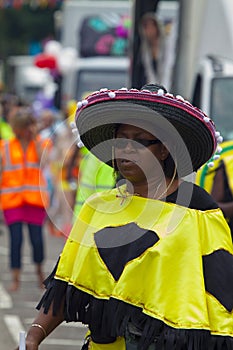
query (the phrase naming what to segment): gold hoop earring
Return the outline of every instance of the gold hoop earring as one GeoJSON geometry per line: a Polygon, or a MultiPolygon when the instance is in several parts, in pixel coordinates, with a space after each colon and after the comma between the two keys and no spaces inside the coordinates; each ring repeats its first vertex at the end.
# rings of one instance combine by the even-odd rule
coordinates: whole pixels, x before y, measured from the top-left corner
{"type": "MultiPolygon", "coordinates": [[[[171,180],[165,190],[165,191],[162,192],[157,199],[159,199],[163,198],[163,197],[168,191],[172,185],[175,179],[177,171],[177,165],[175,159],[174,162],[174,169],[173,174],[171,180]]],[[[156,192],[157,194],[157,191],[156,192]]]]}
{"type": "Polygon", "coordinates": [[[111,159],[113,171],[113,177],[116,183],[118,177],[117,168],[115,161],[115,150],[113,145],[112,147],[112,159],[111,159]]]}
{"type": "Polygon", "coordinates": [[[115,150],[113,145],[112,147],[112,155],[111,153],[112,159],[111,158],[112,166],[112,167],[115,171],[115,150]]]}

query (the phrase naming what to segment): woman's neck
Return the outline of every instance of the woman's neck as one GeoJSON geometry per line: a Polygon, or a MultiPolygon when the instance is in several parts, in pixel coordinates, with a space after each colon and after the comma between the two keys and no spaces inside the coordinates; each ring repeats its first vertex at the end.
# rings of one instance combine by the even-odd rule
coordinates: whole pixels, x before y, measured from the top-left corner
{"type": "Polygon", "coordinates": [[[167,197],[167,196],[176,191],[179,185],[179,181],[176,177],[175,179],[166,178],[163,182],[153,181],[152,183],[134,184],[133,188],[128,186],[127,185],[127,190],[128,192],[142,197],[154,199],[159,199],[167,197]]]}
{"type": "Polygon", "coordinates": [[[26,140],[28,139],[20,138],[22,139],[18,139],[24,152],[27,150],[28,145],[30,141],[26,140]]]}

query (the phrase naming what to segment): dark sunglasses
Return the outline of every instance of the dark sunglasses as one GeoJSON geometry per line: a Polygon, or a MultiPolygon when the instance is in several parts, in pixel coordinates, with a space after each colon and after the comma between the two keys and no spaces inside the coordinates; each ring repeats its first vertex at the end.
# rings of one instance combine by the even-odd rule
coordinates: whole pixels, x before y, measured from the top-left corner
{"type": "Polygon", "coordinates": [[[148,147],[152,145],[159,144],[161,144],[161,141],[157,139],[153,140],[139,139],[133,139],[121,138],[118,138],[114,139],[114,146],[117,148],[122,149],[126,148],[129,142],[135,149],[141,149],[144,147],[148,147]]]}

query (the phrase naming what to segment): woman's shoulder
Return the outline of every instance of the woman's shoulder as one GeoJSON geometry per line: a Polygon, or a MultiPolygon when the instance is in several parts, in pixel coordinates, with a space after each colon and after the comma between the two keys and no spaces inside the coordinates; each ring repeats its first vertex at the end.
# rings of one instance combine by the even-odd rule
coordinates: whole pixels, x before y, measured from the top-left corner
{"type": "MultiPolygon", "coordinates": [[[[171,201],[174,202],[179,205],[185,206],[191,209],[203,210],[207,210],[216,209],[219,207],[218,205],[212,197],[206,190],[199,186],[191,182],[186,181],[182,181],[180,184],[179,188],[176,192],[175,196],[172,196],[171,201]]],[[[167,201],[170,201],[169,198],[167,198],[167,201]]]]}

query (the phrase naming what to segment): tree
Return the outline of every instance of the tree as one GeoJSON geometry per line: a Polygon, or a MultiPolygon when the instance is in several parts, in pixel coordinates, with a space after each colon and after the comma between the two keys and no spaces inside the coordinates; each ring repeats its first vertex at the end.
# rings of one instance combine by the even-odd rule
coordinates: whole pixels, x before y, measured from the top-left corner
{"type": "Polygon", "coordinates": [[[9,8],[0,9],[0,59],[4,60],[11,55],[28,55],[30,52],[30,45],[33,43],[43,44],[43,41],[49,38],[54,38],[56,35],[54,28],[54,13],[60,8],[58,7],[33,8],[29,6],[23,6],[19,9],[9,8]]]}

